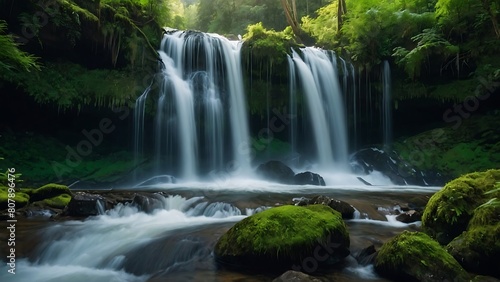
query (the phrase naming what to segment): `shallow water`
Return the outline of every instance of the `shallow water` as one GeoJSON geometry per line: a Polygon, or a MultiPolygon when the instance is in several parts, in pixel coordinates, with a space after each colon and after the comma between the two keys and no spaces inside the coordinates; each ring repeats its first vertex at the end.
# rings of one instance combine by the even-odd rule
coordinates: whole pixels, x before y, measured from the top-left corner
{"type": "MultiPolygon", "coordinates": [[[[378,249],[385,241],[404,230],[418,230],[421,223],[405,224],[395,220],[394,210],[397,205],[426,201],[440,187],[340,185],[322,187],[310,186],[289,186],[249,180],[235,183],[203,183],[165,184],[136,188],[136,190],[161,192],[164,196],[162,207],[148,214],[131,205],[119,205],[105,214],[80,221],[73,220],[61,222],[31,220],[20,225],[18,242],[25,245],[17,256],[22,258],[17,261],[15,278],[7,273],[7,267],[2,267],[0,275],[0,281],[197,281],[270,281],[281,273],[263,273],[256,271],[230,270],[216,264],[213,255],[213,248],[218,238],[237,222],[261,209],[291,203],[293,198],[310,197],[320,194],[346,201],[355,207],[359,214],[356,219],[346,221],[351,237],[351,255],[373,244],[378,249]]],[[[358,266],[353,258],[349,257],[342,268],[327,270],[320,276],[335,281],[387,281],[375,275],[372,266],[358,266]]]]}

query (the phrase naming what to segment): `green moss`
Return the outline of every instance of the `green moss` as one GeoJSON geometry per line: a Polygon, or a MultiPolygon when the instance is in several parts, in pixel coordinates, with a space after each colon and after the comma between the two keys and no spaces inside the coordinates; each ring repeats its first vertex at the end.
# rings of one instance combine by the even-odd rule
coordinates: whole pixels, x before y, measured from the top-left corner
{"type": "MultiPolygon", "coordinates": [[[[25,206],[29,203],[30,197],[27,193],[17,191],[15,192],[15,196],[16,197],[12,198],[15,202],[15,208],[18,209],[25,206]]],[[[0,187],[0,210],[3,210],[8,208],[9,198],[8,187],[0,187]]]]}
{"type": "Polygon", "coordinates": [[[411,166],[421,170],[439,172],[443,175],[452,178],[456,178],[463,174],[473,171],[483,171],[487,169],[497,167],[500,162],[500,143],[498,142],[500,134],[496,128],[500,128],[500,112],[486,115],[473,115],[467,119],[462,119],[458,128],[454,129],[455,123],[445,127],[431,130],[411,137],[400,140],[394,143],[393,147],[403,160],[410,164],[411,166]]]}
{"type": "Polygon", "coordinates": [[[429,201],[424,211],[422,219],[422,224],[425,232],[438,240],[441,244],[447,244],[454,238],[466,230],[468,224],[476,208],[485,202],[488,197],[484,193],[491,190],[495,187],[496,182],[500,180],[500,170],[489,170],[485,172],[477,172],[464,175],[446,184],[445,187],[433,195],[429,201]]]}
{"type": "Polygon", "coordinates": [[[71,192],[67,186],[52,183],[43,186],[33,191],[31,197],[33,202],[54,197],[63,194],[71,194],[71,192]]]}
{"type": "Polygon", "coordinates": [[[438,243],[424,233],[405,231],[384,244],[379,251],[375,261],[375,270],[383,276],[400,281],[466,281],[468,275],[456,260],[438,243]]]}
{"type": "Polygon", "coordinates": [[[67,206],[71,200],[71,195],[67,194],[62,194],[51,198],[45,199],[44,198],[43,203],[53,208],[56,208],[61,209],[67,206]]]}
{"type": "Polygon", "coordinates": [[[500,223],[500,205],[482,205],[474,210],[473,216],[469,223],[468,229],[481,226],[494,225],[500,223]]]}
{"type": "Polygon", "coordinates": [[[229,256],[233,257],[244,256],[271,258],[279,262],[280,260],[293,261],[298,260],[312,254],[312,248],[319,243],[326,243],[327,238],[330,234],[348,247],[349,245],[349,236],[341,214],[324,205],[313,205],[308,207],[288,206],[283,206],[267,210],[244,219],[236,224],[225,234],[219,240],[215,248],[216,256],[229,256]]]}

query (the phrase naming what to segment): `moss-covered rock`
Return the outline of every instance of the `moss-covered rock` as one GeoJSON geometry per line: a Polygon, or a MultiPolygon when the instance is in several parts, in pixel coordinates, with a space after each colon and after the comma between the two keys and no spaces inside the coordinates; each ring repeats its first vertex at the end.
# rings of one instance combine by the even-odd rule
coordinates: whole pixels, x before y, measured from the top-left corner
{"type": "Polygon", "coordinates": [[[62,194],[66,194],[71,195],[71,191],[69,189],[66,185],[63,185],[51,183],[43,186],[33,191],[31,197],[31,201],[33,202],[51,198],[58,196],[62,194]]]}
{"type": "Polygon", "coordinates": [[[323,255],[315,261],[319,264],[331,264],[339,261],[349,254],[349,235],[341,214],[324,205],[312,205],[304,207],[286,205],[267,210],[244,219],[236,224],[220,238],[215,247],[215,254],[218,261],[223,263],[248,267],[267,268],[271,267],[275,270],[283,268],[288,269],[294,264],[301,264],[303,260],[309,257],[314,258],[314,253],[319,251],[323,255]]]}
{"type": "Polygon", "coordinates": [[[500,224],[494,225],[476,226],[463,233],[448,244],[446,248],[449,253],[467,270],[478,274],[491,275],[500,278],[500,224]]]}
{"type": "Polygon", "coordinates": [[[45,199],[44,198],[43,203],[49,206],[49,207],[61,209],[65,208],[70,202],[72,197],[68,194],[62,194],[51,198],[45,199]]]}
{"type": "Polygon", "coordinates": [[[437,242],[424,233],[420,232],[413,232],[405,231],[384,244],[379,251],[375,261],[375,270],[382,276],[400,281],[468,281],[468,274],[456,260],[437,242]]]}
{"type": "Polygon", "coordinates": [[[497,181],[500,181],[500,170],[489,170],[485,172],[476,172],[464,175],[446,184],[445,187],[433,195],[426,206],[422,219],[422,224],[426,233],[437,239],[440,244],[446,244],[465,231],[473,215],[476,208],[487,201],[491,196],[484,194],[493,189],[497,181]]]}
{"type": "MultiPolygon", "coordinates": [[[[22,192],[16,191],[15,196],[12,198],[15,202],[15,208],[17,209],[21,208],[25,206],[29,203],[30,197],[28,194],[22,192]]],[[[8,208],[9,198],[9,194],[8,187],[0,187],[0,210],[4,210],[8,208]]]]}

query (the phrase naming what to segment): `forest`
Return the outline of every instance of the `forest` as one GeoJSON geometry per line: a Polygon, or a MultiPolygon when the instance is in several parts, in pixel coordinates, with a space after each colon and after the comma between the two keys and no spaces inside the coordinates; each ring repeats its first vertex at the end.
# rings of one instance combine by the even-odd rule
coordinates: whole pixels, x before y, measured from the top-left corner
{"type": "Polygon", "coordinates": [[[9,225],[0,232],[0,253],[9,254],[1,258],[0,281],[175,281],[445,281],[496,281],[500,276],[500,53],[500,0],[1,0],[0,9],[0,218],[9,225]]]}

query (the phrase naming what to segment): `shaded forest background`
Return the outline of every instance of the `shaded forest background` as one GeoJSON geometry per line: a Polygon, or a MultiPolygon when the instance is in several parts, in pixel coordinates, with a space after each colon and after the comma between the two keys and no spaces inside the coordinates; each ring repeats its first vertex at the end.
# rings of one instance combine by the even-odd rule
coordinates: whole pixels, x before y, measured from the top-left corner
{"type": "MultiPolygon", "coordinates": [[[[31,173],[29,177],[45,182],[45,176],[54,172],[46,164],[65,157],[64,145],[77,143],[81,138],[81,129],[93,126],[104,116],[116,117],[115,109],[120,107],[133,108],[135,100],[153,80],[158,68],[157,50],[165,28],[189,29],[218,33],[234,39],[241,35],[244,40],[244,65],[260,66],[246,71],[245,76],[253,81],[250,106],[251,119],[260,129],[266,107],[279,107],[287,103],[286,76],[283,65],[291,47],[313,45],[332,50],[353,64],[362,81],[377,81],[382,61],[389,61],[392,66],[396,137],[409,137],[438,126],[457,124],[453,118],[468,119],[471,113],[459,108],[476,96],[489,94],[485,103],[482,99],[472,115],[491,113],[498,109],[500,72],[500,0],[334,0],[124,0],[1,0],[0,6],[0,90],[3,102],[0,107],[0,130],[2,141],[0,153],[7,165],[19,164],[31,173]],[[266,106],[267,96],[272,97],[271,104],[266,106]],[[450,116],[442,115],[451,109],[450,116]],[[251,57],[248,46],[252,46],[251,57]]],[[[75,179],[95,176],[96,167],[112,167],[121,172],[128,164],[115,165],[114,159],[129,159],[130,138],[123,138],[132,127],[129,119],[116,120],[117,130],[75,171],[68,172],[75,179]],[[112,151],[111,166],[103,160],[112,151]]],[[[489,149],[480,151],[487,155],[499,151],[497,136],[487,142],[489,149]]],[[[486,167],[500,162],[490,158],[483,163],[486,167]]],[[[367,137],[365,146],[374,140],[367,137]]],[[[476,150],[469,145],[464,150],[476,150]]],[[[100,174],[114,175],[112,171],[100,174]]]]}

